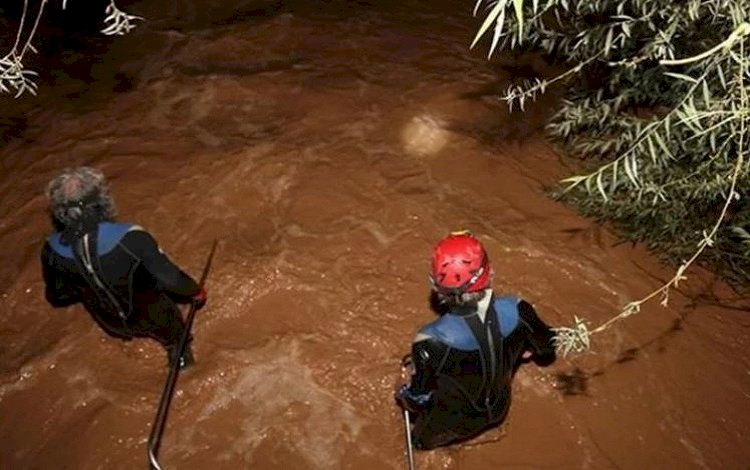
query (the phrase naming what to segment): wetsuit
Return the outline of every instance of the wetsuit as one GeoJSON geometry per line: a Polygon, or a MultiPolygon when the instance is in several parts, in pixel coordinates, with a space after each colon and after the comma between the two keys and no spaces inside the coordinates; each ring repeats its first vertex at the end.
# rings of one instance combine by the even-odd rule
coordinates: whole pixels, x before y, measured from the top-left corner
{"type": "Polygon", "coordinates": [[[512,376],[520,365],[525,351],[532,351],[532,360],[540,365],[548,365],[556,359],[552,340],[553,334],[548,326],[539,318],[531,305],[513,296],[495,298],[488,289],[488,295],[479,303],[478,308],[463,312],[450,312],[419,330],[412,347],[412,359],[415,373],[409,386],[400,393],[412,413],[414,425],[412,435],[415,448],[428,449],[469,438],[503,421],[509,409],[512,376]]]}
{"type": "Polygon", "coordinates": [[[160,342],[171,356],[179,342],[185,327],[181,313],[175,302],[188,303],[200,289],[195,281],[173,264],[159,248],[154,238],[140,226],[102,221],[97,228],[68,243],[60,233],[55,233],[47,239],[42,251],[42,263],[47,299],[53,306],[62,307],[81,302],[103,328],[112,335],[127,339],[137,336],[150,337],[160,342]]]}

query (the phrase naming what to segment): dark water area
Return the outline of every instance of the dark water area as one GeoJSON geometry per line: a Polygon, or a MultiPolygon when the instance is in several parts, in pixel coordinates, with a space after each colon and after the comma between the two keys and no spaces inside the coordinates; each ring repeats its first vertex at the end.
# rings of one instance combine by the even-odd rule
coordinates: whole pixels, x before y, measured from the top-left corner
{"type": "MultiPolygon", "coordinates": [[[[485,49],[467,50],[479,21],[471,17],[471,2],[157,2],[145,0],[119,3],[121,10],[147,18],[127,36],[111,38],[93,34],[86,15],[72,21],[55,6],[39,36],[39,53],[26,66],[40,73],[39,97],[0,97],[0,412],[0,468],[62,469],[146,468],[146,443],[167,370],[161,348],[147,339],[123,342],[105,335],[80,306],[55,311],[45,303],[38,256],[49,229],[43,194],[44,184],[66,166],[95,165],[110,176],[121,219],[148,228],[174,260],[197,277],[213,239],[220,243],[208,283],[209,305],[196,317],[194,346],[197,364],[180,376],[160,452],[163,468],[404,469],[402,418],[392,398],[400,361],[418,327],[431,320],[426,275],[431,246],[448,231],[468,227],[484,241],[495,266],[495,290],[524,296],[553,325],[570,325],[575,314],[599,324],[673,275],[642,247],[622,244],[610,232],[547,197],[544,188],[571,172],[538,131],[555,98],[538,103],[526,114],[510,113],[491,96],[516,76],[548,72],[542,60],[498,58],[488,63],[485,49]]],[[[593,339],[593,353],[562,359],[549,368],[522,366],[515,378],[513,404],[506,424],[463,445],[417,454],[417,468],[444,469],[747,469],[750,464],[750,305],[706,272],[697,271],[671,295],[669,308],[647,303],[641,313],[593,339]]],[[[14,13],[6,8],[0,31],[3,54],[12,42],[14,13]]]]}

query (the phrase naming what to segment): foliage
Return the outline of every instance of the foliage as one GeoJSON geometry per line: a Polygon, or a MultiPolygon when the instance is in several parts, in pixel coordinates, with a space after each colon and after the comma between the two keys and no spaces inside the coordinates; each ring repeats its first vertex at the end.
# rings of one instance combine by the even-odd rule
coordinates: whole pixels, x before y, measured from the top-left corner
{"type": "Polygon", "coordinates": [[[700,257],[739,286],[750,280],[750,204],[739,196],[750,188],[750,164],[744,154],[750,135],[748,89],[750,85],[750,0],[610,0],[575,2],[568,0],[491,0],[488,4],[478,0],[475,14],[483,4],[488,13],[472,45],[491,30],[490,55],[497,49],[535,48],[568,64],[567,72],[551,79],[511,84],[503,98],[509,105],[522,107],[556,81],[567,85],[566,99],[548,124],[548,132],[592,165],[589,173],[568,177],[558,195],[577,206],[584,214],[615,223],[628,237],[641,241],[680,265],[674,278],[656,291],[626,306],[615,318],[590,331],[580,318],[572,328],[558,328],[558,345],[563,352],[588,350],[589,336],[638,311],[642,303],[660,294],[666,305],[670,287],[678,285],[688,267],[700,257]]]}
{"type": "MultiPolygon", "coordinates": [[[[36,95],[37,85],[33,80],[38,74],[33,71],[24,69],[23,60],[28,51],[36,52],[32,43],[48,0],[41,0],[37,14],[30,30],[26,32],[29,10],[28,0],[24,0],[23,10],[14,44],[10,51],[4,57],[0,58],[0,93],[13,93],[16,99],[26,92],[36,95]]],[[[106,17],[104,21],[106,26],[101,32],[106,35],[122,35],[134,28],[133,21],[144,19],[140,17],[126,14],[117,8],[114,0],[111,0],[105,11],[106,17]]],[[[62,0],[63,10],[67,5],[67,0],[62,0]]]]}

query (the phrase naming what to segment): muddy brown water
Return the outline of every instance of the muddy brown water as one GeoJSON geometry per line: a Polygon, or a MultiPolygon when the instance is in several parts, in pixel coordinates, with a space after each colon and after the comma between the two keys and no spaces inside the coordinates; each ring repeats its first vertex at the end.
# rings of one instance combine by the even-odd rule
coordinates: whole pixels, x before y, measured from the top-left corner
{"type": "MultiPolygon", "coordinates": [[[[546,196],[543,188],[568,173],[553,148],[535,133],[544,106],[526,116],[509,114],[484,95],[509,75],[467,46],[477,25],[468,2],[406,2],[394,7],[357,2],[240,3],[143,1],[127,8],[150,19],[128,36],[116,39],[99,55],[68,51],[67,63],[84,62],[88,79],[61,65],[36,99],[3,99],[3,115],[24,123],[25,129],[4,134],[0,188],[0,467],[6,469],[145,469],[146,442],[167,371],[163,352],[150,340],[123,342],[106,336],[79,306],[55,311],[44,302],[38,259],[40,246],[49,229],[42,193],[45,182],[66,166],[92,163],[110,175],[121,218],[148,227],[175,261],[197,277],[213,238],[221,242],[208,283],[209,302],[194,323],[196,366],[180,376],[159,455],[164,468],[404,469],[402,421],[392,399],[400,359],[417,328],[435,317],[428,307],[426,272],[431,245],[450,230],[469,227],[486,243],[496,270],[495,290],[518,294],[533,303],[549,324],[568,325],[577,314],[598,325],[623,305],[655,289],[672,274],[642,248],[621,244],[607,231],[546,196]]],[[[594,338],[593,353],[565,359],[546,369],[524,366],[515,377],[513,402],[507,424],[463,445],[417,454],[417,468],[466,469],[620,469],[747,469],[750,464],[750,320],[747,302],[707,274],[696,270],[665,307],[648,303],[641,314],[594,338]]]]}

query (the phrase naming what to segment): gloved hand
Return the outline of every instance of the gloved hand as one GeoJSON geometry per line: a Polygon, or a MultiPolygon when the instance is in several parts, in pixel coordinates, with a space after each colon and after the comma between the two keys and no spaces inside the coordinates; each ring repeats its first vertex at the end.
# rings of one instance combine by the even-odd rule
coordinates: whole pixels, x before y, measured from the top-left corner
{"type": "Polygon", "coordinates": [[[397,391],[395,395],[396,400],[400,402],[403,407],[412,412],[417,412],[429,406],[432,400],[432,391],[425,394],[414,394],[408,384],[403,384],[397,391]]]}
{"type": "Polygon", "coordinates": [[[192,297],[192,301],[196,308],[197,309],[199,310],[204,307],[207,301],[207,293],[205,289],[201,288],[199,292],[192,297]]]}

